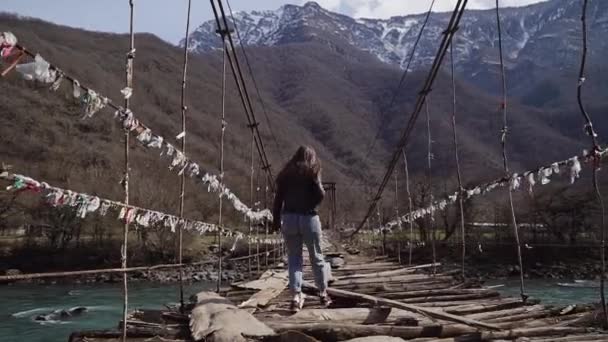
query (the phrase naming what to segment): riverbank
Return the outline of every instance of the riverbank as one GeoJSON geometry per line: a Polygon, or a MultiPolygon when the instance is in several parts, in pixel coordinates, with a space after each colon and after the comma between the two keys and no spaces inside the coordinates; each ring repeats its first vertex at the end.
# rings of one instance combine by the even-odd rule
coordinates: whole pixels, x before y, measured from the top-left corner
{"type": "MultiPolygon", "coordinates": [[[[196,283],[217,282],[219,275],[224,282],[232,282],[245,280],[250,278],[249,269],[249,263],[247,259],[243,259],[235,261],[228,260],[223,262],[221,275],[218,271],[217,257],[210,257],[209,262],[199,265],[184,266],[182,269],[183,279],[186,283],[196,283]]],[[[30,279],[5,282],[9,285],[14,284],[34,284],[45,285],[68,284],[110,284],[117,283],[122,281],[122,274],[119,272],[115,273],[104,273],[92,275],[83,275],[64,277],[30,279]]],[[[170,268],[128,272],[128,278],[129,282],[138,283],[177,283],[180,279],[180,269],[176,267],[170,268]]],[[[258,276],[257,267],[257,260],[252,258],[251,265],[252,277],[258,276]]],[[[10,269],[3,272],[6,275],[19,275],[22,271],[15,269],[10,269]]],[[[266,263],[264,255],[260,259],[260,272],[264,272],[266,263]]],[[[269,260],[269,264],[273,260],[269,260]]]]}
{"type": "MultiPolygon", "coordinates": [[[[524,250],[524,279],[553,279],[568,282],[581,279],[594,280],[599,279],[600,265],[599,260],[590,249],[579,248],[561,249],[542,247],[524,250]]],[[[465,267],[467,279],[482,281],[507,279],[511,277],[519,277],[519,267],[516,261],[513,246],[501,246],[482,251],[470,248],[467,255],[465,267]]],[[[218,278],[217,261],[217,254],[207,254],[204,258],[209,263],[183,267],[183,278],[187,283],[216,282],[218,278]]],[[[58,284],[72,283],[77,284],[115,283],[122,281],[122,275],[117,273],[86,276],[51,278],[18,281],[17,283],[58,284]]],[[[179,267],[146,271],[139,271],[128,273],[129,282],[143,282],[170,283],[179,281],[179,267]]],[[[236,260],[225,258],[221,275],[222,280],[226,282],[242,281],[249,278],[249,264],[247,259],[240,259],[233,256],[236,260]]],[[[461,268],[459,247],[437,245],[437,260],[442,263],[442,270],[449,271],[461,268]]],[[[419,264],[432,262],[432,250],[428,248],[415,248],[413,262],[419,264]]],[[[20,274],[19,269],[0,270],[0,275],[9,274],[20,274]]],[[[257,261],[252,257],[251,264],[253,277],[257,276],[257,261]]],[[[260,256],[260,272],[265,269],[266,257],[264,253],[260,256]]],[[[408,252],[402,250],[402,264],[408,264],[408,252]]],[[[392,249],[387,249],[388,255],[398,257],[392,249]]],[[[273,261],[274,255],[270,254],[269,263],[273,261]]],[[[379,250],[375,255],[380,255],[379,250]]]]}
{"type": "MultiPolygon", "coordinates": [[[[551,279],[569,281],[581,279],[590,280],[598,280],[600,275],[601,263],[596,251],[586,247],[572,247],[568,248],[549,246],[536,246],[529,248],[525,248],[522,252],[524,279],[551,279]]],[[[468,248],[465,260],[465,273],[468,279],[474,279],[482,281],[497,279],[507,279],[511,277],[519,277],[520,269],[517,259],[515,246],[508,245],[500,246],[483,246],[483,248],[468,248]]],[[[438,244],[436,247],[437,261],[442,264],[442,269],[448,271],[462,268],[460,246],[438,244]]],[[[433,262],[432,251],[430,247],[414,249],[413,263],[417,264],[433,262]]],[[[408,251],[402,251],[401,256],[402,263],[408,264],[408,251]]],[[[388,249],[389,255],[397,257],[393,249],[388,249]]]]}

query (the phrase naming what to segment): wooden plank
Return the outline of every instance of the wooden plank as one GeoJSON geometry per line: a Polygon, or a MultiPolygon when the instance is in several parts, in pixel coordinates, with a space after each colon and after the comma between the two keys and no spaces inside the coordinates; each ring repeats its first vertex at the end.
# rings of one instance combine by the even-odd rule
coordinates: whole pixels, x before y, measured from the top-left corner
{"type": "Polygon", "coordinates": [[[349,279],[343,280],[337,280],[331,285],[334,287],[338,287],[346,285],[365,284],[371,284],[384,283],[397,282],[405,284],[412,283],[428,282],[432,280],[437,281],[442,281],[449,282],[453,280],[453,276],[447,276],[439,275],[432,277],[422,274],[420,275],[403,275],[390,277],[370,278],[349,279]]]}
{"type": "Polygon", "coordinates": [[[272,329],[278,332],[289,331],[298,331],[323,341],[341,341],[361,337],[377,335],[382,335],[410,339],[420,337],[448,337],[477,332],[475,328],[463,325],[440,326],[442,325],[419,327],[407,327],[353,324],[333,323],[309,323],[303,324],[281,323],[273,322],[268,324],[272,329]]]}
{"type": "Polygon", "coordinates": [[[423,269],[429,268],[435,266],[437,267],[441,265],[439,262],[434,264],[428,264],[410,267],[403,268],[399,268],[394,270],[383,271],[370,273],[360,273],[349,275],[344,276],[336,278],[336,280],[354,279],[363,278],[375,278],[391,276],[412,273],[418,270],[423,269]]]}
{"type": "MultiPolygon", "coordinates": [[[[331,288],[329,288],[327,293],[331,296],[353,299],[375,305],[383,305],[418,313],[430,317],[449,321],[486,329],[497,330],[501,330],[497,326],[454,315],[440,310],[425,308],[411,304],[402,303],[397,301],[352,292],[348,291],[331,288]]],[[[304,284],[308,289],[315,288],[307,283],[304,284]]]]}
{"type": "Polygon", "coordinates": [[[279,295],[288,286],[288,275],[287,271],[277,272],[270,270],[263,274],[261,278],[255,281],[237,285],[242,288],[255,289],[260,289],[260,291],[254,294],[247,300],[241,303],[238,307],[241,308],[251,308],[256,309],[259,307],[266,307],[270,301],[279,295]]]}
{"type": "Polygon", "coordinates": [[[532,328],[516,329],[504,331],[486,331],[482,332],[482,339],[486,340],[505,339],[512,339],[522,337],[554,336],[563,336],[575,334],[591,333],[595,332],[592,329],[571,327],[541,327],[537,328],[532,328]]]}
{"type": "Polygon", "coordinates": [[[280,322],[287,323],[315,322],[316,321],[347,322],[357,324],[375,324],[400,321],[402,326],[406,322],[410,325],[418,325],[418,316],[407,311],[388,307],[380,307],[378,308],[352,308],[330,309],[305,309],[295,314],[280,320],[280,322]]]}

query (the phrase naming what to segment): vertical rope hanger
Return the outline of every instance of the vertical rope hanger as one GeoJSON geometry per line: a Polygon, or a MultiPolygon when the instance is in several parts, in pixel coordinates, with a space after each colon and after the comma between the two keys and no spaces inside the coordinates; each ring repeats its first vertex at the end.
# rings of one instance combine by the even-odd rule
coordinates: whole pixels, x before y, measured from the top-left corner
{"type": "Polygon", "coordinates": [[[464,193],[460,164],[458,142],[456,127],[456,95],[455,72],[455,64],[453,50],[453,41],[450,45],[450,61],[452,92],[452,122],[453,138],[454,154],[457,174],[458,188],[458,202],[460,214],[461,242],[462,246],[461,255],[461,271],[463,279],[466,279],[465,270],[466,244],[466,237],[463,199],[464,193]]]}
{"type": "MultiPolygon", "coordinates": [[[[250,202],[251,208],[255,208],[254,187],[254,177],[255,173],[254,160],[254,146],[255,142],[253,132],[252,137],[250,149],[250,163],[251,161],[250,168],[250,202]]],[[[253,227],[253,221],[250,217],[249,223],[248,234],[248,255],[250,256],[248,259],[248,267],[249,277],[252,278],[252,262],[251,258],[252,252],[251,239],[253,227]]]]}
{"type": "MultiPolygon", "coordinates": [[[[260,250],[260,242],[259,227],[256,227],[256,266],[257,272],[259,275],[261,271],[260,250]]],[[[256,177],[256,202],[260,202],[259,178],[261,172],[258,172],[257,176],[256,177]]],[[[262,159],[258,159],[258,171],[260,171],[260,167],[262,163],[262,159]]],[[[268,264],[268,255],[266,252],[265,257],[265,262],[267,266],[268,264]]],[[[252,132],[252,140],[255,139],[252,132]]],[[[264,178],[267,179],[266,175],[264,178]]]]}
{"type": "Polygon", "coordinates": [[[605,254],[606,244],[605,217],[605,207],[598,182],[598,174],[601,161],[599,153],[601,149],[597,140],[597,134],[594,129],[591,118],[585,108],[582,97],[582,92],[585,79],[585,72],[588,47],[587,26],[587,10],[588,0],[583,0],[581,20],[582,28],[582,38],[583,48],[579,73],[579,79],[577,87],[577,100],[581,114],[585,121],[585,129],[590,138],[592,145],[592,152],[594,168],[592,176],[592,182],[595,193],[601,212],[601,240],[600,247],[601,263],[600,286],[600,296],[604,321],[604,327],[608,327],[608,310],[606,306],[605,292],[606,266],[606,258],[605,254]]]}
{"type": "MultiPolygon", "coordinates": [[[[502,103],[501,103],[503,118],[503,127],[501,133],[501,139],[503,162],[503,166],[505,177],[510,178],[507,153],[506,151],[507,135],[508,131],[507,92],[503,54],[502,41],[502,30],[500,18],[499,0],[496,0],[496,14],[498,37],[498,42],[501,80],[502,86],[502,103]]],[[[528,297],[525,293],[524,282],[524,275],[520,240],[517,221],[513,201],[512,186],[508,186],[508,196],[510,209],[511,219],[514,231],[520,275],[520,295],[524,304],[528,297]]]]}
{"type": "MultiPolygon", "coordinates": [[[[269,235],[269,228],[267,219],[264,223],[264,227],[265,241],[264,245],[265,265],[265,270],[269,269],[269,260],[271,251],[269,249],[269,245],[268,241],[269,235]]],[[[268,185],[269,179],[267,173],[264,178],[264,190],[263,194],[264,198],[264,207],[268,208],[268,185]]],[[[275,250],[272,252],[276,254],[272,257],[276,257],[277,250],[275,250]]],[[[259,192],[259,179],[257,185],[259,192]]],[[[259,242],[258,244],[258,250],[259,248],[259,242]]],[[[260,198],[260,203],[262,203],[261,200],[260,198]]],[[[274,245],[273,248],[274,250],[274,245]]],[[[258,252],[259,254],[259,249],[258,252]]],[[[259,265],[258,268],[259,270],[259,265]]]]}
{"type": "MultiPolygon", "coordinates": [[[[432,172],[432,161],[433,157],[432,152],[432,140],[430,120],[430,113],[429,106],[430,96],[427,96],[427,98],[425,101],[425,109],[427,129],[427,170],[428,174],[427,177],[429,189],[429,206],[432,206],[434,199],[433,193],[432,172]]],[[[430,224],[429,226],[431,230],[432,261],[433,263],[433,275],[437,274],[436,273],[436,258],[437,260],[435,243],[436,237],[436,230],[434,210],[432,208],[430,214],[428,215],[430,224]]]]}
{"type": "MultiPolygon", "coordinates": [[[[223,44],[222,55],[222,91],[221,100],[222,104],[221,113],[221,123],[220,146],[219,167],[220,171],[219,178],[220,182],[224,184],[224,142],[226,126],[227,126],[225,114],[226,86],[226,63],[227,49],[225,36],[228,29],[227,27],[218,27],[218,32],[222,37],[223,44]]],[[[219,228],[217,232],[218,248],[218,259],[217,282],[216,290],[219,294],[222,281],[222,242],[221,235],[223,220],[223,207],[222,209],[223,201],[223,196],[219,195],[219,203],[218,224],[219,228]]]]}
{"type": "MultiPolygon", "coordinates": [[[[188,59],[188,46],[191,6],[191,0],[188,0],[187,15],[185,38],[183,57],[183,67],[182,78],[181,97],[182,137],[182,143],[181,148],[183,153],[186,154],[186,116],[187,112],[186,99],[187,75],[188,59]]],[[[179,204],[179,217],[183,219],[184,213],[185,181],[186,175],[187,174],[183,173],[181,177],[179,204]]],[[[183,314],[184,308],[184,297],[183,274],[183,266],[179,266],[179,283],[180,305],[180,310],[183,314]]],[[[178,264],[183,264],[183,226],[180,225],[179,229],[178,264]]]]}
{"type": "MultiPolygon", "coordinates": [[[[134,38],[134,0],[129,0],[130,16],[130,49],[126,56],[126,67],[125,78],[126,88],[132,91],[133,87],[133,63],[135,55],[134,38]]],[[[125,197],[125,204],[129,205],[129,150],[130,132],[125,129],[125,143],[124,147],[125,165],[125,172],[123,181],[125,197]]],[[[127,273],[123,271],[123,313],[122,336],[123,341],[127,341],[127,325],[128,303],[128,282],[127,273]]],[[[121,251],[121,262],[123,270],[127,268],[128,235],[129,227],[129,215],[125,215],[125,222],[123,230],[123,245],[121,251]]],[[[130,96],[125,96],[124,107],[125,105],[125,111],[129,111],[130,101],[130,96]]]]}
{"type": "MultiPolygon", "coordinates": [[[[402,153],[404,162],[404,166],[406,186],[406,193],[408,200],[408,212],[411,213],[413,212],[413,203],[410,188],[409,172],[408,167],[407,156],[405,150],[406,149],[402,149],[402,153]]],[[[408,218],[409,228],[409,236],[410,242],[408,248],[409,248],[409,252],[408,265],[412,266],[413,243],[414,245],[413,232],[413,219],[411,216],[408,218]]]]}
{"type": "MultiPolygon", "coordinates": [[[[264,177],[264,207],[267,208],[269,203],[268,200],[268,192],[269,188],[268,183],[268,177],[264,177]]],[[[266,243],[265,246],[266,262],[265,266],[267,270],[269,265],[268,263],[269,249],[268,243],[266,243]]],[[[265,235],[266,239],[268,239],[269,231],[269,224],[268,220],[265,220],[264,223],[265,235]]]]}
{"type": "MultiPolygon", "coordinates": [[[[395,172],[395,177],[394,175],[395,181],[395,209],[394,207],[396,217],[400,217],[399,210],[399,206],[398,185],[398,172],[395,172]]],[[[395,239],[397,240],[397,255],[400,266],[402,262],[401,257],[401,242],[399,239],[395,239]]],[[[402,233],[402,227],[401,222],[399,224],[398,231],[402,233]]]]}

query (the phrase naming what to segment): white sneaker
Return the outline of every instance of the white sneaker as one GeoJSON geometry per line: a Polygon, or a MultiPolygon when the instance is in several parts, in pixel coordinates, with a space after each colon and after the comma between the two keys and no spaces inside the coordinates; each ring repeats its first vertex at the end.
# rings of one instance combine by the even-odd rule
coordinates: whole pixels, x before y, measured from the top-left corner
{"type": "Polygon", "coordinates": [[[294,296],[291,302],[290,309],[293,312],[299,312],[303,307],[305,299],[305,295],[303,293],[299,293],[295,295],[294,296]]]}
{"type": "Polygon", "coordinates": [[[329,296],[326,292],[319,294],[321,305],[324,306],[325,308],[329,308],[331,306],[332,302],[331,298],[329,296]]]}

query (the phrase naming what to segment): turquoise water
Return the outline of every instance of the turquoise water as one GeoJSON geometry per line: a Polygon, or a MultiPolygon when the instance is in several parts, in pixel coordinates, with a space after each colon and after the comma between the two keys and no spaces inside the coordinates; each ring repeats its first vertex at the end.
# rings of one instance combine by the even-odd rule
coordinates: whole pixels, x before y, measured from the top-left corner
{"type": "MultiPolygon", "coordinates": [[[[19,342],[23,341],[34,342],[65,342],[72,331],[115,328],[122,317],[122,302],[121,285],[54,285],[50,286],[28,285],[0,286],[0,342],[19,342]],[[59,309],[68,309],[77,306],[85,306],[90,310],[83,315],[68,321],[50,322],[38,322],[34,320],[37,315],[59,309]]],[[[562,305],[597,302],[599,294],[597,289],[589,288],[573,288],[559,287],[556,280],[526,280],[526,291],[531,297],[540,299],[546,304],[562,305]]],[[[164,304],[178,302],[178,286],[148,283],[130,284],[129,293],[130,309],[139,308],[163,308],[164,304]]],[[[517,279],[489,281],[487,285],[505,284],[504,287],[497,288],[503,295],[519,296],[519,283],[517,279]]],[[[185,287],[186,297],[204,289],[214,289],[214,284],[197,283],[185,287]]]]}
{"type": "MultiPolygon", "coordinates": [[[[91,330],[115,328],[122,317],[122,288],[120,284],[112,285],[54,285],[50,286],[36,285],[22,285],[0,286],[0,342],[19,342],[23,341],[34,342],[65,342],[72,332],[80,330],[91,330]],[[70,320],[53,322],[40,322],[33,320],[37,315],[60,309],[68,309],[77,306],[85,306],[90,310],[81,316],[70,320]]],[[[129,291],[129,309],[140,308],[164,308],[163,304],[179,302],[178,285],[168,285],[144,283],[140,284],[130,284],[129,291]]],[[[186,286],[185,291],[186,301],[190,295],[202,290],[215,288],[215,284],[205,283],[198,283],[186,286]]]]}
{"type": "MultiPolygon", "coordinates": [[[[571,304],[583,304],[599,302],[599,288],[584,288],[562,287],[557,285],[558,282],[563,283],[568,283],[569,281],[550,279],[552,280],[536,279],[526,279],[524,283],[525,287],[525,293],[531,298],[541,300],[543,304],[559,306],[565,306],[571,304]]],[[[505,296],[511,296],[519,298],[520,294],[520,283],[518,277],[517,279],[497,280],[488,281],[485,285],[506,285],[495,289],[505,296]]]]}

